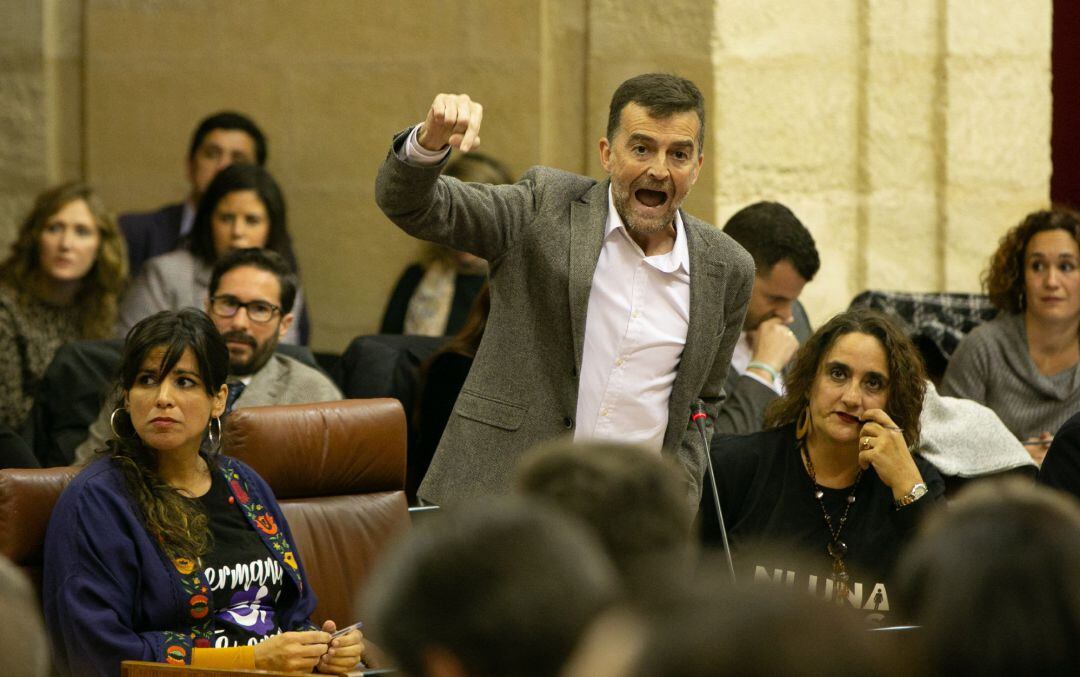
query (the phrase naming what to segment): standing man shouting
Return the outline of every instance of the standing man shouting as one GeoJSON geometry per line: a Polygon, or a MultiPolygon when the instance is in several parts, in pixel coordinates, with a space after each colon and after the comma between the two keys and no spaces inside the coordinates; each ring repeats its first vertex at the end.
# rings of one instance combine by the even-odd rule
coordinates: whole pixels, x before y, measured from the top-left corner
{"type": "Polygon", "coordinates": [[[700,494],[705,462],[704,446],[690,419],[694,404],[703,401],[709,436],[734,346],[740,334],[755,272],[751,257],[720,230],[679,211],[702,166],[705,117],[703,96],[692,82],[673,75],[645,74],[624,82],[612,96],[606,137],[599,141],[600,160],[609,177],[601,181],[540,166],[529,170],[518,184],[502,186],[466,184],[440,174],[453,147],[465,152],[478,147],[483,109],[466,95],[438,94],[421,124],[398,135],[377,177],[376,198],[383,211],[407,233],[482,257],[490,262],[491,309],[483,340],[419,494],[422,499],[446,505],[472,496],[510,492],[513,467],[522,453],[537,442],[571,431],[576,439],[603,438],[635,443],[675,456],[685,470],[688,494],[695,501],[700,494]]]}

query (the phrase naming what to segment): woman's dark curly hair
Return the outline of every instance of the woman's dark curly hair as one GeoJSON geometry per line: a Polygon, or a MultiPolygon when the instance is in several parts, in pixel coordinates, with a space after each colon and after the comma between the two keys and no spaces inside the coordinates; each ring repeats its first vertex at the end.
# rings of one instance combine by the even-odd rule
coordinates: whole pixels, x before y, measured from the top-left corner
{"type": "Polygon", "coordinates": [[[784,378],[786,394],[768,407],[765,418],[765,427],[776,427],[796,422],[809,401],[809,395],[814,381],[821,371],[825,357],[841,336],[851,333],[863,333],[876,337],[884,349],[888,362],[888,395],[886,410],[895,423],[902,428],[906,443],[913,448],[917,446],[920,432],[920,418],[925,390],[926,375],[921,355],[913,343],[893,322],[880,312],[864,308],[855,308],[836,315],[814,333],[798,351],[790,371],[784,378]]]}
{"type": "Polygon", "coordinates": [[[982,274],[982,284],[994,306],[1002,311],[1015,314],[1023,311],[1026,305],[1024,275],[1024,259],[1027,245],[1036,233],[1059,229],[1068,232],[1080,244],[1080,214],[1068,208],[1056,206],[1048,210],[1041,210],[1027,215],[1021,223],[1011,229],[1002,237],[986,271],[982,274]]]}
{"type": "MultiPolygon", "coordinates": [[[[150,534],[156,536],[169,559],[185,558],[195,561],[209,550],[211,543],[208,519],[195,502],[185,498],[161,479],[157,472],[157,452],[145,444],[136,432],[126,409],[121,409],[114,415],[114,436],[103,451],[121,471],[125,482],[150,534]]],[[[156,348],[164,348],[165,352],[159,367],[159,378],[169,373],[189,348],[193,352],[206,393],[212,398],[218,394],[228,375],[229,355],[225,342],[209,318],[202,312],[190,308],[177,311],[163,311],[139,321],[127,334],[120,368],[118,388],[123,392],[131,390],[148,354],[156,348]]],[[[211,448],[209,458],[212,469],[217,450],[211,448]]]]}

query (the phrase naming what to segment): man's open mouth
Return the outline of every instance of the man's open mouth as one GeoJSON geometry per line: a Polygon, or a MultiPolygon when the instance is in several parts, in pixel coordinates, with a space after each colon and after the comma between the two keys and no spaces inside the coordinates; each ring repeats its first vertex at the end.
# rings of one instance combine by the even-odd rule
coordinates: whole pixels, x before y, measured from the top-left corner
{"type": "Polygon", "coordinates": [[[668,196],[666,192],[644,188],[635,191],[635,197],[638,202],[648,207],[657,207],[666,203],[668,196]]]}

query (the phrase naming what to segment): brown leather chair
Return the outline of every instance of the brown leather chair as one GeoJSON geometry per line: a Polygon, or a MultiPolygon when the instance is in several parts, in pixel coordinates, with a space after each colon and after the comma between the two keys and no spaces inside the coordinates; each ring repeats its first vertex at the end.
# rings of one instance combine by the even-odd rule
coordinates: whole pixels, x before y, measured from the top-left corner
{"type": "Polygon", "coordinates": [[[331,618],[341,626],[360,620],[354,603],[379,554],[410,525],[404,489],[406,466],[406,423],[401,404],[394,399],[368,399],[297,405],[243,408],[230,413],[225,427],[223,448],[255,469],[272,487],[292,530],[309,581],[318,598],[318,606],[311,620],[318,623],[331,618]]]}
{"type": "Polygon", "coordinates": [[[26,573],[37,587],[41,586],[42,554],[46,528],[53,508],[62,491],[79,470],[75,467],[58,467],[43,469],[0,469],[0,553],[10,559],[26,573]]]}
{"type": "MultiPolygon", "coordinates": [[[[309,580],[319,599],[313,621],[320,623],[329,617],[344,626],[359,619],[354,605],[360,589],[385,545],[409,527],[409,516],[404,492],[406,441],[405,417],[397,400],[381,399],[239,409],[230,414],[224,433],[224,449],[253,467],[271,485],[289,522],[309,580]]],[[[0,470],[0,553],[10,558],[40,586],[44,535],[51,511],[63,489],[79,469],[74,467],[0,470]]]]}

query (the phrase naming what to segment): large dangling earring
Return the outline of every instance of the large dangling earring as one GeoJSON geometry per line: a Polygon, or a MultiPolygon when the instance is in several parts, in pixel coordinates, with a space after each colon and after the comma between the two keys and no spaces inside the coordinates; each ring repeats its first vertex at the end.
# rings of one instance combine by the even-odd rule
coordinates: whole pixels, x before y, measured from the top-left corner
{"type": "Polygon", "coordinates": [[[208,437],[212,449],[218,446],[220,442],[222,433],[222,424],[219,417],[213,417],[208,424],[208,437]],[[215,423],[217,431],[215,435],[215,423]]]}
{"type": "Polygon", "coordinates": [[[115,438],[120,439],[122,436],[117,428],[117,415],[126,410],[122,407],[116,407],[112,412],[109,420],[110,426],[115,438]]]}
{"type": "Polygon", "coordinates": [[[809,404],[807,403],[801,412],[797,420],[795,433],[798,440],[804,440],[808,435],[811,428],[811,418],[809,410],[809,404]]]}

